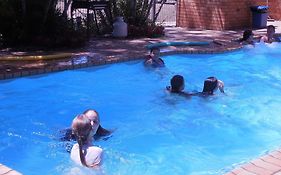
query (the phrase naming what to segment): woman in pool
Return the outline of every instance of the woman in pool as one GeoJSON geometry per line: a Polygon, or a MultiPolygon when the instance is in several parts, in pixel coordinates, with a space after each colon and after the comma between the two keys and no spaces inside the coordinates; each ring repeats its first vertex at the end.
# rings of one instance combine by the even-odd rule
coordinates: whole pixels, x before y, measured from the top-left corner
{"type": "Polygon", "coordinates": [[[151,50],[150,53],[150,54],[147,59],[146,59],[144,63],[146,66],[159,67],[164,67],[165,65],[164,61],[160,58],[160,50],[159,48],[155,48],[151,50]]]}
{"type": "Polygon", "coordinates": [[[224,92],[224,83],[220,80],[219,80],[215,77],[208,77],[206,80],[205,78],[203,90],[201,93],[201,95],[213,95],[216,90],[219,89],[223,94],[224,92]]]}
{"type": "MultiPolygon", "coordinates": [[[[85,111],[84,112],[83,114],[90,120],[92,125],[98,125],[97,129],[94,133],[94,139],[97,140],[101,138],[102,137],[108,136],[113,132],[104,128],[100,125],[100,121],[99,117],[98,112],[92,109],[89,109],[85,111]]],[[[65,141],[75,140],[75,138],[71,128],[69,128],[62,131],[63,135],[60,139],[60,140],[65,141]]]]}
{"type": "Polygon", "coordinates": [[[75,163],[91,168],[98,168],[100,165],[102,161],[102,155],[103,151],[101,148],[97,147],[92,144],[94,135],[97,130],[99,125],[97,124],[91,124],[93,123],[85,114],[81,114],[77,116],[73,119],[72,126],[72,130],[78,143],[74,144],[71,150],[71,158],[75,163]]]}
{"type": "Polygon", "coordinates": [[[252,31],[253,30],[245,30],[243,33],[243,38],[242,38],[238,41],[242,44],[252,44],[253,46],[254,42],[253,37],[254,35],[252,31]]]}
{"type": "Polygon", "coordinates": [[[175,75],[175,77],[174,75],[170,81],[171,86],[167,86],[166,88],[169,92],[178,94],[190,97],[193,94],[191,94],[187,92],[183,91],[185,87],[184,77],[180,75],[175,75]]]}

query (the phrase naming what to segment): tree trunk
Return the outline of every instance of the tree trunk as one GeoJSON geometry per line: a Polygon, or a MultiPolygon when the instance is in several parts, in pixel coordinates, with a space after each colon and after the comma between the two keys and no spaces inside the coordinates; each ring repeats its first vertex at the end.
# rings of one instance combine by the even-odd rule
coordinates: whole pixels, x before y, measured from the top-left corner
{"type": "Polygon", "coordinates": [[[25,18],[26,14],[26,0],[21,0],[22,12],[23,18],[25,18]]]}
{"type": "Polygon", "coordinates": [[[167,0],[162,0],[162,1],[157,13],[156,14],[153,19],[154,24],[155,23],[158,17],[160,12],[161,12],[162,8],[166,1],[167,0]]]}
{"type": "Polygon", "coordinates": [[[130,3],[130,13],[133,19],[135,19],[136,15],[136,0],[131,0],[130,3]]]}
{"type": "Polygon", "coordinates": [[[67,17],[67,12],[69,9],[70,5],[72,1],[73,0],[64,0],[64,6],[63,15],[67,20],[68,15],[67,17]]]}
{"type": "Polygon", "coordinates": [[[45,8],[43,13],[43,17],[41,23],[40,31],[42,31],[46,22],[46,20],[47,20],[50,8],[52,8],[52,7],[54,0],[47,0],[47,2],[45,4],[45,8]]]}
{"type": "Polygon", "coordinates": [[[145,16],[145,20],[147,20],[150,14],[150,11],[153,5],[155,0],[150,0],[150,2],[148,8],[148,9],[145,16]]]}

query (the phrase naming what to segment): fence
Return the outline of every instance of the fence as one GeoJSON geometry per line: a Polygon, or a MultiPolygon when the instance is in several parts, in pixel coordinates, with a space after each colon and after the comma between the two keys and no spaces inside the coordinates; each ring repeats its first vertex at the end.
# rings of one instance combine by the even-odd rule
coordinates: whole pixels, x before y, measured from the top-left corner
{"type": "Polygon", "coordinates": [[[176,10],[177,0],[158,0],[156,2],[156,12],[158,11],[161,6],[162,3],[163,3],[162,7],[160,11],[157,19],[156,22],[167,26],[175,26],[176,24],[176,10]],[[163,2],[161,1],[165,1],[163,2]]]}
{"type": "MultiPolygon", "coordinates": [[[[153,7],[150,13],[151,20],[152,18],[153,20],[153,15],[157,15],[156,14],[159,10],[160,9],[156,22],[162,24],[162,25],[175,26],[176,24],[176,10],[177,0],[155,0],[155,12],[153,12],[153,7]]],[[[70,11],[71,1],[73,0],[58,0],[57,7],[57,8],[69,18],[71,17],[70,11]]],[[[80,10],[76,11],[75,10],[74,17],[78,16],[85,17],[87,10],[85,9],[78,9],[80,10]]]]}

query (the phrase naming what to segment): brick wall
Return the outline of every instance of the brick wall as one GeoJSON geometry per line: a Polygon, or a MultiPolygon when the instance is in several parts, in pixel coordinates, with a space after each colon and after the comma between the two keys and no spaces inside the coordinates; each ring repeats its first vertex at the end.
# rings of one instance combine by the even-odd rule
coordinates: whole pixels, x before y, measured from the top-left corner
{"type": "Polygon", "coordinates": [[[270,7],[269,9],[270,13],[270,17],[271,17],[276,20],[281,20],[281,0],[269,0],[269,7],[270,7]]]}
{"type": "MultiPolygon", "coordinates": [[[[192,28],[209,29],[221,30],[226,29],[235,29],[246,28],[251,26],[251,15],[250,6],[257,5],[266,5],[266,0],[178,0],[177,13],[177,26],[192,28]]],[[[281,0],[270,0],[273,1],[281,1],[281,0]]]]}

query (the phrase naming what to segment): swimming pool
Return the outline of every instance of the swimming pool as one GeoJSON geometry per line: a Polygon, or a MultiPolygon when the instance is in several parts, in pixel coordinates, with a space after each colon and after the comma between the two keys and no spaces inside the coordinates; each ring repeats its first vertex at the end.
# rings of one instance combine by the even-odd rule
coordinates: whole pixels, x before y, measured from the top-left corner
{"type": "Polygon", "coordinates": [[[86,109],[93,108],[99,111],[102,125],[106,128],[116,129],[112,137],[105,141],[95,142],[105,150],[105,156],[103,168],[104,174],[111,175],[156,175],[184,174],[199,175],[222,174],[236,165],[252,159],[270,150],[277,148],[281,145],[281,111],[280,107],[281,101],[281,48],[281,44],[273,44],[268,47],[260,46],[229,53],[208,55],[176,55],[163,57],[166,63],[167,68],[151,70],[144,68],[141,61],[136,61],[96,67],[21,78],[13,80],[0,81],[0,124],[0,162],[21,172],[28,175],[47,174],[89,174],[88,170],[81,170],[71,162],[69,154],[65,150],[65,143],[58,141],[58,131],[69,126],[75,115],[81,113],[86,109]],[[189,99],[169,94],[164,90],[173,74],[184,74],[186,85],[186,90],[191,91],[196,90],[201,92],[204,79],[209,76],[213,75],[224,81],[226,95],[217,92],[215,96],[207,98],[193,97],[189,99]]]}

